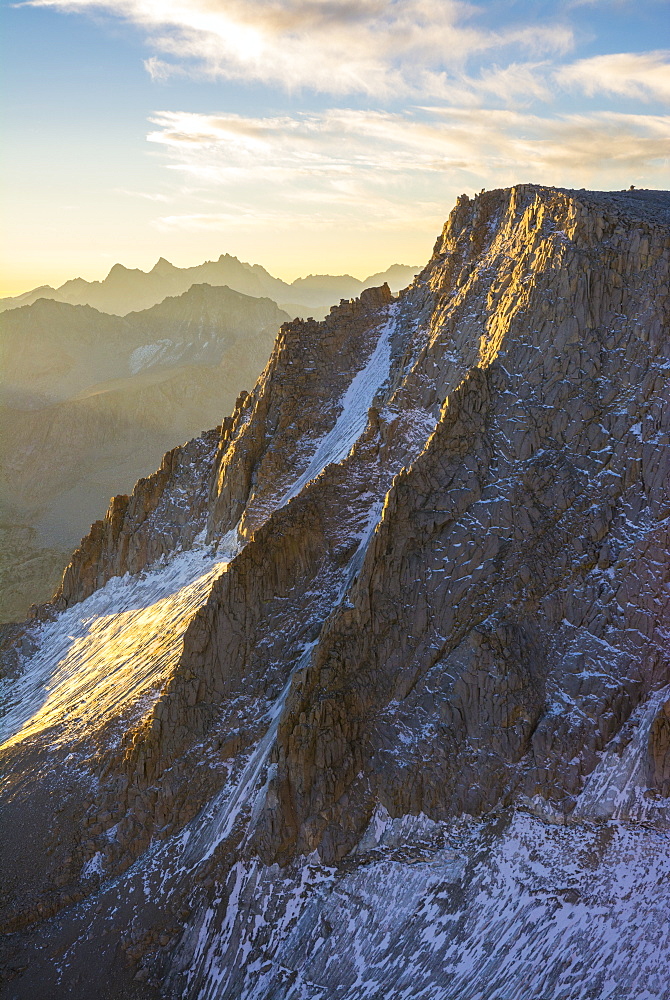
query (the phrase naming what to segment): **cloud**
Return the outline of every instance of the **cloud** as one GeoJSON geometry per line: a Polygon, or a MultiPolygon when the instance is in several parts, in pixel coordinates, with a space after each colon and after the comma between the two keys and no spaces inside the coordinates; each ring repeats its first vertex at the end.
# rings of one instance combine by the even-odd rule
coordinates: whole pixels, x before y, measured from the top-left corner
{"type": "MultiPolygon", "coordinates": [[[[249,0],[29,0],[29,5],[83,12],[102,11],[130,21],[144,29],[155,54],[144,62],[153,79],[165,79],[175,73],[194,73],[211,77],[283,86],[292,91],[302,88],[338,95],[358,93],[389,100],[404,96],[449,97],[450,90],[471,86],[465,71],[467,60],[473,57],[501,63],[513,91],[515,68],[504,64],[566,54],[573,46],[572,30],[562,22],[512,25],[494,30],[486,26],[486,7],[456,0],[249,0]]],[[[470,93],[476,95],[480,86],[474,81],[470,93]]]]}
{"type": "Polygon", "coordinates": [[[155,56],[153,56],[142,61],[145,69],[153,81],[161,82],[165,82],[170,78],[183,72],[179,67],[169,63],[155,56]]]}
{"type": "Polygon", "coordinates": [[[653,100],[670,101],[670,49],[640,53],[619,53],[607,54],[581,60],[563,67],[556,72],[557,81],[564,86],[577,88],[589,96],[599,93],[612,94],[638,100],[653,100]]]}
{"type": "Polygon", "coordinates": [[[211,208],[162,218],[162,226],[201,229],[220,225],[305,227],[345,225],[357,231],[362,225],[382,229],[407,225],[421,226],[444,215],[454,191],[498,186],[526,180],[569,187],[598,186],[627,187],[630,181],[654,184],[668,168],[670,117],[603,112],[547,118],[501,109],[425,107],[402,113],[341,108],[295,115],[254,117],[231,114],[209,115],[166,111],[156,114],[149,140],[163,150],[170,170],[211,208]]]}
{"type": "Polygon", "coordinates": [[[544,78],[548,69],[548,63],[513,63],[502,69],[496,67],[482,72],[478,79],[471,79],[470,84],[474,91],[487,98],[498,97],[507,106],[519,103],[519,98],[524,98],[526,102],[535,99],[546,101],[551,99],[551,92],[544,78]]]}
{"type": "Polygon", "coordinates": [[[473,169],[490,160],[493,152],[519,167],[530,161],[541,168],[566,161],[587,167],[614,162],[625,152],[626,159],[641,166],[669,156],[670,116],[600,112],[564,115],[549,118],[513,111],[496,109],[427,107],[404,113],[341,108],[295,115],[256,117],[228,113],[219,115],[163,111],[151,120],[157,127],[147,139],[162,146],[185,167],[206,162],[223,173],[256,169],[314,174],[383,168],[391,175],[400,171],[445,170],[454,159],[473,169]]]}
{"type": "MultiPolygon", "coordinates": [[[[603,7],[611,9],[621,8],[622,9],[633,6],[639,7],[640,0],[567,0],[566,6],[569,8],[589,7],[603,7]]],[[[645,4],[666,4],[668,0],[645,0],[645,4]]]]}
{"type": "Polygon", "coordinates": [[[146,192],[123,188],[115,188],[114,193],[128,197],[137,198],[154,202],[162,202],[166,203],[174,200],[170,196],[157,192],[146,192]]]}

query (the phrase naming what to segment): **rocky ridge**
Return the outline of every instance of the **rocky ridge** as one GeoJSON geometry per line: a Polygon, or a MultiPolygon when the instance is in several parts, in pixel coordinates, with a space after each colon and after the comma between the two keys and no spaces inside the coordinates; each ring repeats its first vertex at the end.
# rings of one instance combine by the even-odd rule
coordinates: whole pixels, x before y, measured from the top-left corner
{"type": "Polygon", "coordinates": [[[25,844],[8,838],[6,918],[15,998],[47,983],[53,996],[85,996],[98,975],[110,978],[110,996],[239,997],[479,996],[483,987],[562,998],[607,997],[613,961],[619,987],[650,998],[664,996],[670,956],[652,922],[644,952],[625,927],[668,906],[670,743],[668,564],[670,197],[664,194],[570,192],[524,185],[458,201],[425,269],[396,301],[385,287],[334,308],[323,323],[297,321],[283,326],[264,374],[218,431],[182,449],[108,513],[76,553],[57,599],[7,650],[8,698],[6,822],[30,833],[42,862],[28,873],[25,844]],[[122,699],[104,690],[79,726],[68,716],[84,689],[82,678],[137,635],[135,614],[145,615],[142,667],[130,656],[116,669],[134,680],[122,699]],[[72,679],[45,699],[38,691],[55,667],[72,679]],[[95,973],[86,965],[88,921],[99,950],[95,973]],[[635,855],[635,882],[618,891],[619,874],[635,855]],[[394,900],[395,917],[362,917],[384,909],[379,890],[394,900]],[[518,949],[536,926],[535,963],[518,949]],[[586,937],[584,928],[600,913],[610,929],[586,937]],[[47,970],[36,946],[67,956],[47,970]],[[114,635],[94,643],[93,619],[114,635]],[[572,912],[574,933],[557,917],[565,906],[572,912]]]}

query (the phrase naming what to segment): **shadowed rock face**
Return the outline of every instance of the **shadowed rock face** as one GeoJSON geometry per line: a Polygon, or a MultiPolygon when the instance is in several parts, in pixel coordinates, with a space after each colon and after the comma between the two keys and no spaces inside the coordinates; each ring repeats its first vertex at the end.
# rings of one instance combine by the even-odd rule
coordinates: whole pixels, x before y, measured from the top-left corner
{"type": "Polygon", "coordinates": [[[41,863],[31,869],[20,837],[5,840],[9,881],[4,908],[14,995],[83,996],[105,978],[110,997],[267,998],[342,996],[472,998],[493,986],[520,995],[608,997],[608,975],[633,996],[667,982],[669,957],[653,927],[668,906],[670,796],[668,610],[670,196],[657,192],[605,194],[523,186],[458,200],[426,268],[397,300],[385,286],[332,309],[326,321],[285,323],[261,379],[217,430],[166,456],[162,469],[115,503],[75,554],[55,602],[5,639],[8,706],[4,748],[6,823],[25,828],[41,863]],[[645,915],[654,944],[643,953],[629,929],[645,915]],[[48,968],[37,947],[65,957],[48,968]]]}
{"type": "MultiPolygon", "coordinates": [[[[267,819],[266,850],[323,850],[331,860],[353,848],[377,801],[396,814],[421,812],[441,818],[462,812],[478,814],[523,796],[541,795],[569,813],[596,759],[642,700],[668,677],[668,598],[659,591],[660,576],[667,572],[670,455],[667,440],[667,235],[626,234],[618,217],[557,197],[550,207],[520,191],[497,222],[485,199],[457,210],[423,279],[440,287],[441,325],[482,311],[478,364],[446,399],[436,430],[415,462],[401,473],[386,497],[384,513],[347,606],[330,619],[302,688],[290,701],[278,732],[277,813],[267,819]],[[460,286],[444,289],[442,260],[456,259],[465,256],[460,286]]],[[[663,783],[665,726],[658,719],[654,728],[655,780],[663,783]]]]}
{"type": "Polygon", "coordinates": [[[666,701],[661,707],[654,719],[649,734],[649,753],[650,763],[649,786],[663,798],[670,798],[670,701],[666,701]]]}

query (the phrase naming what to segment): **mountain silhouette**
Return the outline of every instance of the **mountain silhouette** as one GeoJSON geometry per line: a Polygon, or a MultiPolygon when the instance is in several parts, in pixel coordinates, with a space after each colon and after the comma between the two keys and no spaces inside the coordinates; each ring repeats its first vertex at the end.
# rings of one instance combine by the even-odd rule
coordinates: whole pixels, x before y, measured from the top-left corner
{"type": "Polygon", "coordinates": [[[78,278],[68,280],[56,289],[46,284],[17,296],[0,299],[0,311],[30,304],[42,297],[75,305],[89,305],[101,311],[121,316],[156,305],[166,297],[180,295],[194,284],[207,283],[213,286],[223,285],[249,296],[271,298],[291,315],[306,317],[309,313],[323,319],[331,305],[336,304],[342,299],[358,296],[367,287],[388,283],[394,293],[409,284],[420,267],[395,264],[385,271],[361,280],[348,275],[308,275],[289,284],[273,276],[262,266],[248,264],[229,254],[222,254],[217,260],[186,268],[177,267],[161,257],[149,272],[128,268],[118,263],[112,267],[105,279],[91,282],[78,278]]]}

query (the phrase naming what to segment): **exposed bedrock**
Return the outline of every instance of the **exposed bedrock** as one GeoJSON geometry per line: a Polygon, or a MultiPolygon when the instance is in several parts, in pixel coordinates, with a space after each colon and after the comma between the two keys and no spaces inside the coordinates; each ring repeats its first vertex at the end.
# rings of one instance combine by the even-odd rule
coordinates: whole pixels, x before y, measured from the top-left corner
{"type": "MultiPolygon", "coordinates": [[[[541,797],[567,817],[590,772],[639,704],[670,677],[667,654],[668,603],[660,581],[668,577],[667,309],[668,229],[565,193],[526,187],[459,201],[426,269],[390,314],[388,290],[366,292],[361,302],[339,306],[324,323],[296,322],[283,327],[264,376],[224,424],[209,478],[209,536],[216,539],[237,526],[243,547],[186,629],[180,661],[147,719],[126,738],[125,764],[148,786],[208,732],[229,726],[227,705],[244,695],[251,718],[281,690],[306,644],[320,636],[311,663],[295,676],[274,753],[278,767],[255,837],[265,857],[282,859],[318,848],[329,861],[351,849],[379,800],[395,815],[421,811],[438,819],[541,797]],[[390,321],[388,365],[347,453],[303,483],[312,456],[342,418],[341,401],[355,371],[362,372],[390,321]],[[347,569],[387,492],[383,512],[357,581],[347,569]]],[[[663,782],[663,728],[652,743],[654,787],[663,782]]]]}
{"type": "MultiPolygon", "coordinates": [[[[75,552],[65,571],[62,582],[51,603],[44,610],[61,610],[85,599],[112,578],[126,573],[137,574],[163,557],[179,548],[190,548],[196,536],[204,530],[206,525],[208,490],[214,454],[221,430],[216,428],[166,454],[158,471],[138,481],[132,494],[113,497],[104,520],[96,521],[75,552]]],[[[43,609],[36,608],[33,613],[39,615],[43,609]]]]}
{"type": "MultiPolygon", "coordinates": [[[[7,928],[28,925],[71,904],[78,894],[94,892],[99,878],[77,879],[75,874],[102,857],[107,875],[124,871],[155,839],[164,840],[185,825],[239,767],[262,734],[268,705],[277,697],[306,644],[313,642],[340,593],[352,559],[376,522],[371,519],[409,447],[397,420],[382,427],[372,404],[378,385],[373,378],[357,398],[359,423],[332,436],[332,448],[324,458],[325,470],[287,502],[285,483],[255,482],[254,497],[267,513],[225,571],[200,594],[199,603],[180,616],[165,619],[173,632],[164,637],[147,616],[145,650],[133,651],[138,626],[120,621],[110,634],[107,655],[156,659],[152,686],[107,716],[96,716],[87,730],[65,738],[56,727],[9,742],[0,752],[7,772],[27,775],[24,782],[7,786],[6,821],[25,831],[30,829],[34,847],[46,860],[41,868],[30,867],[11,884],[1,916],[7,928]],[[53,794],[51,771],[73,757],[82,762],[66,812],[53,794]],[[345,463],[326,460],[351,450],[345,463]]],[[[189,549],[205,531],[210,483],[216,472],[217,455],[236,442],[258,397],[271,390],[282,396],[282,379],[292,379],[291,365],[279,363],[254,395],[242,395],[232,416],[223,425],[167,455],[159,472],[138,483],[132,497],[115,498],[105,520],[96,524],[75,554],[54,603],[36,611],[32,629],[24,630],[23,647],[30,650],[36,625],[64,611],[90,619],[86,603],[116,577],[159,574],[166,553],[189,549]]],[[[366,293],[367,307],[350,304],[359,321],[339,332],[341,347],[357,336],[348,357],[348,381],[366,366],[387,321],[388,289],[366,293]]],[[[293,416],[307,422],[322,409],[323,392],[310,399],[293,398],[293,416]]],[[[21,673],[21,643],[3,654],[8,668],[21,673]]],[[[293,465],[293,484],[309,465],[310,451],[304,448],[293,465]]],[[[385,354],[378,374],[382,382],[388,378],[389,359],[385,354]]],[[[334,402],[328,430],[332,431],[342,410],[334,402]]],[[[215,539],[225,560],[226,543],[220,532],[215,539]]],[[[7,850],[21,852],[20,837],[7,850]]],[[[224,532],[233,551],[238,544],[224,532]]]]}
{"type": "Polygon", "coordinates": [[[664,702],[653,720],[649,734],[649,757],[650,771],[648,779],[650,788],[663,798],[670,798],[670,700],[664,702]]]}
{"type": "MultiPolygon", "coordinates": [[[[378,800],[394,815],[421,812],[440,819],[463,811],[478,814],[519,798],[541,796],[567,816],[597,760],[640,702],[670,678],[668,654],[668,443],[667,231],[641,225],[631,241],[617,221],[565,197],[539,197],[514,191],[496,226],[497,239],[511,231],[525,242],[526,253],[509,255],[509,274],[489,281],[488,299],[496,305],[481,323],[480,362],[447,399],[437,428],[420,457],[395,480],[351,598],[328,622],[309,670],[292,694],[279,730],[275,785],[258,835],[264,854],[281,858],[318,848],[327,860],[340,858],[354,845],[378,800]],[[553,208],[552,255],[544,247],[549,210],[553,208]],[[609,283],[593,266],[593,257],[608,259],[609,283]]],[[[442,279],[441,256],[446,246],[450,263],[458,254],[458,235],[465,230],[476,254],[482,230],[492,229],[484,198],[455,209],[426,279],[435,286],[442,279]]],[[[658,716],[651,735],[655,784],[665,781],[665,726],[658,716]]],[[[487,262],[480,259],[463,280],[476,285],[487,262]]]]}
{"type": "Polygon", "coordinates": [[[332,430],[341,412],[341,398],[351,382],[352,375],[361,369],[378,341],[383,310],[391,300],[390,289],[386,285],[364,291],[359,299],[333,307],[329,317],[323,322],[297,320],[282,326],[266,369],[246,403],[244,417],[221,439],[211,486],[209,532],[214,537],[239,525],[243,537],[248,538],[284,499],[295,483],[296,472],[304,470],[322,438],[332,430]]]}

